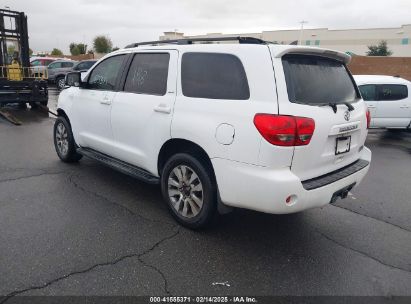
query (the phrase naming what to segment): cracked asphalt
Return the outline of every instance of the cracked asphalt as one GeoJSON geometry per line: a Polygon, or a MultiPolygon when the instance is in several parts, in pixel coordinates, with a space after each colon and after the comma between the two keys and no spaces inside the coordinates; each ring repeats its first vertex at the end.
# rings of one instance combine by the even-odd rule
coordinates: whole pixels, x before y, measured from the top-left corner
{"type": "Polygon", "coordinates": [[[373,153],[373,161],[369,174],[360,186],[345,200],[339,200],[336,204],[296,214],[276,216],[243,210],[237,210],[216,220],[210,229],[196,232],[179,227],[170,216],[164,204],[158,187],[147,185],[90,160],[83,159],[77,164],[64,164],[58,160],[52,142],[53,118],[37,111],[9,109],[24,125],[15,126],[0,118],[0,296],[0,303],[11,302],[16,295],[246,295],[372,295],[376,296],[411,295],[411,186],[411,133],[371,130],[367,142],[373,153]]]}

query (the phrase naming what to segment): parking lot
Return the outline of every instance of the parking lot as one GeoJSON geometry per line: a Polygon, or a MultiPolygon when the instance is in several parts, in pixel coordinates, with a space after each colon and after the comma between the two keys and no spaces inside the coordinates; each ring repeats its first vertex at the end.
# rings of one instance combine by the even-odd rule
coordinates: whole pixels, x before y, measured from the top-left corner
{"type": "MultiPolygon", "coordinates": [[[[216,220],[210,229],[196,232],[178,226],[169,214],[161,198],[159,187],[147,185],[90,160],[83,159],[77,164],[68,165],[58,160],[52,141],[53,118],[39,111],[9,109],[24,125],[16,126],[0,118],[0,295],[7,296],[3,301],[10,301],[16,295],[276,295],[411,295],[411,219],[411,133],[371,130],[366,143],[373,153],[372,165],[369,173],[363,182],[348,198],[322,208],[291,215],[271,215],[242,210],[237,210],[216,220]]],[[[52,90],[50,108],[54,108],[57,92],[52,90]]]]}

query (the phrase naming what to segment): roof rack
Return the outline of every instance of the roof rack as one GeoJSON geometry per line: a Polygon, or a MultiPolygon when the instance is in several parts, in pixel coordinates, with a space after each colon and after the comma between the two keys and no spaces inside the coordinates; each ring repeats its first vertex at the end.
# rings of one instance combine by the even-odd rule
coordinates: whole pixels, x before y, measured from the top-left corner
{"type": "Polygon", "coordinates": [[[269,42],[257,38],[251,37],[233,36],[231,37],[208,38],[188,38],[172,40],[164,40],[144,42],[134,43],[126,46],[125,48],[131,48],[140,46],[145,45],[151,45],[170,44],[174,44],[183,45],[192,44],[195,42],[208,42],[231,41],[237,41],[241,44],[266,44],[269,42]]]}

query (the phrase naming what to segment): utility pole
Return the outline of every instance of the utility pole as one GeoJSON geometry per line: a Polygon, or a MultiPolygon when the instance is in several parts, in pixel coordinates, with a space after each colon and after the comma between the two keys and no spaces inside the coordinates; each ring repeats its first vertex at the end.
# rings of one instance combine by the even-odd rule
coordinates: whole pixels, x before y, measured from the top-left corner
{"type": "Polygon", "coordinates": [[[304,24],[307,24],[308,22],[309,21],[302,20],[301,22],[300,20],[301,27],[300,32],[299,43],[297,44],[302,45],[303,35],[304,28],[304,24]]]}

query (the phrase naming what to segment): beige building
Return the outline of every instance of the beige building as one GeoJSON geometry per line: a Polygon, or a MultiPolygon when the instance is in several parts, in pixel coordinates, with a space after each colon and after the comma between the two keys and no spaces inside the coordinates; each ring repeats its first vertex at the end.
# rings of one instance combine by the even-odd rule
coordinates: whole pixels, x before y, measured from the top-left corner
{"type": "Polygon", "coordinates": [[[393,52],[393,56],[404,57],[411,57],[411,24],[395,28],[352,29],[340,30],[330,30],[327,28],[307,29],[302,30],[288,30],[266,31],[259,33],[223,34],[221,33],[209,33],[204,35],[190,36],[186,36],[180,32],[164,32],[164,36],[160,36],[160,40],[165,40],[187,38],[222,37],[226,36],[248,36],[262,39],[268,41],[283,44],[289,44],[293,42],[301,40],[299,44],[334,49],[344,52],[348,52],[359,55],[365,55],[368,49],[367,46],[377,44],[382,40],[386,40],[389,48],[393,52]]]}

